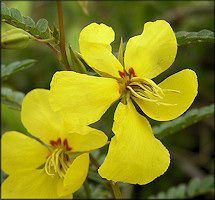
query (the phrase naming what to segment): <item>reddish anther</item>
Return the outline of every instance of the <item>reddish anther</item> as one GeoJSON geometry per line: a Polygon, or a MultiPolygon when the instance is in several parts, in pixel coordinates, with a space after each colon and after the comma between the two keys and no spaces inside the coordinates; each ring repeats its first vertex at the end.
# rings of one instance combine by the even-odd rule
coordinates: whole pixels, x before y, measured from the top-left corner
{"type": "Polygon", "coordinates": [[[129,75],[130,73],[131,77],[136,77],[136,75],[133,68],[130,68],[129,71],[129,75]]]}
{"type": "Polygon", "coordinates": [[[120,77],[125,78],[126,76],[126,72],[124,71],[125,72],[118,71],[118,72],[120,76],[120,77]]]}
{"type": "Polygon", "coordinates": [[[61,139],[59,137],[57,141],[50,140],[50,144],[55,147],[56,147],[61,144],[61,139]]]}
{"type": "Polygon", "coordinates": [[[69,147],[67,139],[64,139],[63,143],[65,148],[67,148],[65,149],[69,151],[73,149],[70,147],[69,147]]]}
{"type": "MultiPolygon", "coordinates": [[[[50,139],[50,144],[55,147],[57,147],[61,145],[62,143],[60,138],[59,137],[57,141],[51,140],[50,139]]],[[[63,145],[65,148],[65,149],[69,151],[73,149],[70,147],[69,147],[67,139],[64,139],[63,144],[63,145]]]]}

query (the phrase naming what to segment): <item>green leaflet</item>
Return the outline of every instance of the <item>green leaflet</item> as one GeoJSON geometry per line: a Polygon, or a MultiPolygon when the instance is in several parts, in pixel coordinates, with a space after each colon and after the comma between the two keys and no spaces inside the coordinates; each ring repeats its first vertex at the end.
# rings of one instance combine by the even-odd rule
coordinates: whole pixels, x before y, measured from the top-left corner
{"type": "Polygon", "coordinates": [[[21,104],[24,98],[25,94],[21,92],[17,91],[14,91],[10,88],[6,87],[2,87],[1,90],[1,96],[2,102],[3,104],[7,104],[10,105],[10,108],[16,109],[20,110],[21,108],[21,104]]]}
{"type": "Polygon", "coordinates": [[[11,8],[10,10],[11,16],[17,19],[18,21],[23,22],[23,18],[19,10],[15,8],[11,8]]]}
{"type": "Polygon", "coordinates": [[[203,180],[196,178],[191,179],[188,184],[182,183],[177,186],[170,187],[167,192],[164,192],[162,191],[155,195],[148,197],[148,199],[184,199],[191,198],[210,192],[214,192],[214,179],[213,175],[206,175],[203,180]]]}
{"type": "Polygon", "coordinates": [[[27,68],[32,66],[35,62],[36,64],[36,60],[32,59],[25,59],[27,60],[20,61],[16,61],[12,63],[7,66],[3,65],[1,67],[1,77],[2,81],[6,79],[11,75],[16,72],[27,68]]]}
{"type": "Polygon", "coordinates": [[[28,16],[23,16],[24,25],[25,24],[28,26],[35,27],[35,23],[32,18],[31,18],[28,16]]]}
{"type": "Polygon", "coordinates": [[[46,19],[42,18],[39,20],[38,21],[36,25],[36,29],[37,29],[42,32],[45,32],[47,29],[48,25],[48,21],[46,19]]]}
{"type": "Polygon", "coordinates": [[[166,122],[163,122],[160,126],[156,126],[152,127],[153,131],[153,132],[158,139],[161,139],[167,136],[183,129],[201,120],[214,114],[214,104],[211,104],[213,105],[203,107],[198,109],[193,109],[188,111],[183,115],[174,120],[166,122]]]}
{"type": "Polygon", "coordinates": [[[202,30],[198,32],[190,32],[182,31],[175,33],[177,40],[177,42],[178,46],[192,44],[190,43],[199,42],[197,43],[204,42],[214,42],[214,32],[213,32],[209,30],[202,30]]]}
{"type": "Polygon", "coordinates": [[[38,20],[38,21],[35,27],[35,23],[30,17],[26,16],[22,16],[19,10],[15,8],[10,8],[12,9],[7,8],[5,4],[3,3],[1,3],[1,21],[9,24],[15,27],[22,29],[35,37],[43,39],[48,39],[52,38],[52,35],[50,33],[46,32],[48,26],[48,22],[47,20],[42,18],[43,19],[38,20]]]}

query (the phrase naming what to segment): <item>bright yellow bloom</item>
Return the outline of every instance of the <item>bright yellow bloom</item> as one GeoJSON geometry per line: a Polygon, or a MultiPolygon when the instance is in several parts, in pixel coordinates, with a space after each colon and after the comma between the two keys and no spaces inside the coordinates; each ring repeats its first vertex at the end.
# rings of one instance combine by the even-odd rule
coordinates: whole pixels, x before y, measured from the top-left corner
{"type": "Polygon", "coordinates": [[[56,199],[61,198],[71,198],[73,197],[72,193],[79,189],[85,180],[88,172],[89,162],[89,152],[103,146],[107,141],[107,136],[102,132],[86,126],[76,127],[72,120],[65,122],[51,109],[48,98],[49,94],[49,90],[41,89],[35,89],[28,93],[25,97],[22,104],[21,117],[23,123],[26,128],[37,140],[15,131],[11,131],[2,135],[2,168],[5,173],[9,174],[9,177],[2,183],[2,198],[8,198],[21,199],[26,198],[43,199],[52,198],[56,199]]]}
{"type": "Polygon", "coordinates": [[[117,100],[122,99],[117,107],[114,118],[113,131],[115,135],[111,140],[108,153],[104,162],[99,169],[99,174],[104,178],[109,180],[125,182],[136,184],[146,184],[152,181],[166,171],[170,162],[169,153],[159,140],[154,137],[151,127],[146,118],[139,114],[134,107],[132,100],[137,104],[146,115],[153,119],[161,121],[171,120],[178,117],[186,111],[192,103],[197,94],[197,90],[198,84],[196,74],[192,70],[186,69],[172,75],[157,85],[152,79],[170,67],[174,61],[177,51],[177,43],[175,35],[171,27],[166,21],[158,20],[158,21],[146,23],[142,34],[131,38],[127,44],[124,56],[124,62],[122,65],[112,53],[112,49],[110,43],[114,41],[114,32],[111,27],[101,24],[92,23],[82,30],[79,40],[81,56],[87,63],[91,67],[103,77],[97,77],[64,71],[55,73],[51,83],[50,102],[53,109],[57,112],[62,112],[66,118],[72,118],[79,123],[88,124],[92,123],[100,119],[107,109],[117,100]]]}

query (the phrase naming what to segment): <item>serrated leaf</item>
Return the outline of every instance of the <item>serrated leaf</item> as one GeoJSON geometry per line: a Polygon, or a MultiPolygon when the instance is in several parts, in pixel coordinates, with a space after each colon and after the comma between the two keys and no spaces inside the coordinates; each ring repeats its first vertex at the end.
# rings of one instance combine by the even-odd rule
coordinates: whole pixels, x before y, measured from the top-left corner
{"type": "Polygon", "coordinates": [[[1,76],[2,80],[4,80],[14,73],[16,72],[30,67],[33,66],[34,63],[36,63],[36,60],[30,59],[26,59],[28,60],[18,61],[12,63],[7,66],[3,65],[1,68],[1,76]]]}
{"type": "Polygon", "coordinates": [[[160,126],[156,126],[152,127],[153,131],[153,132],[157,138],[161,139],[167,136],[183,129],[201,120],[214,114],[214,104],[211,104],[213,105],[203,107],[199,109],[193,109],[188,111],[183,115],[174,120],[166,122],[163,122],[160,126]]]}
{"type": "Polygon", "coordinates": [[[204,178],[199,186],[198,192],[202,193],[206,192],[212,188],[214,188],[214,177],[211,175],[208,176],[204,178]]]}
{"type": "Polygon", "coordinates": [[[209,30],[202,30],[198,32],[190,32],[182,31],[175,33],[177,40],[177,42],[178,46],[190,44],[196,42],[214,42],[214,32],[213,32],[209,30]]]}
{"type": "Polygon", "coordinates": [[[42,18],[40,19],[39,19],[36,25],[36,29],[37,29],[42,32],[45,32],[47,29],[48,25],[48,21],[46,19],[42,18]]]}
{"type": "Polygon", "coordinates": [[[6,14],[4,15],[9,15],[10,16],[11,15],[10,11],[3,2],[2,4],[1,2],[1,13],[6,14]]]}
{"type": "Polygon", "coordinates": [[[11,16],[17,19],[18,21],[23,22],[23,18],[19,10],[15,8],[11,8],[10,10],[11,16]]]}
{"type": "Polygon", "coordinates": [[[200,184],[200,179],[196,178],[193,178],[193,180],[192,178],[188,184],[187,191],[188,196],[193,196],[197,191],[200,184]]]}
{"type": "Polygon", "coordinates": [[[24,25],[25,24],[28,26],[35,27],[35,23],[31,17],[27,16],[23,16],[24,25]]]}

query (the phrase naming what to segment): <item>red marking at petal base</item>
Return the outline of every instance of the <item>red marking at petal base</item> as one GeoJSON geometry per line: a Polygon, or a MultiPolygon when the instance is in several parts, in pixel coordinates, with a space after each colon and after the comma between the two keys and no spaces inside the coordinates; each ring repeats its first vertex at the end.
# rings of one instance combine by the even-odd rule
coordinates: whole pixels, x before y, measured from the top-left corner
{"type": "Polygon", "coordinates": [[[57,141],[50,140],[50,144],[55,147],[61,144],[61,139],[59,137],[57,141]]]}
{"type": "Polygon", "coordinates": [[[64,139],[63,144],[64,144],[64,148],[65,146],[67,151],[68,150],[69,151],[73,149],[70,147],[69,147],[67,139],[64,139]]]}
{"type": "Polygon", "coordinates": [[[136,75],[133,68],[130,68],[128,71],[131,76],[132,77],[136,77],[136,75]]]}
{"type": "Polygon", "coordinates": [[[125,72],[118,71],[119,74],[121,78],[125,78],[126,76],[126,72],[124,71],[125,72]]]}

